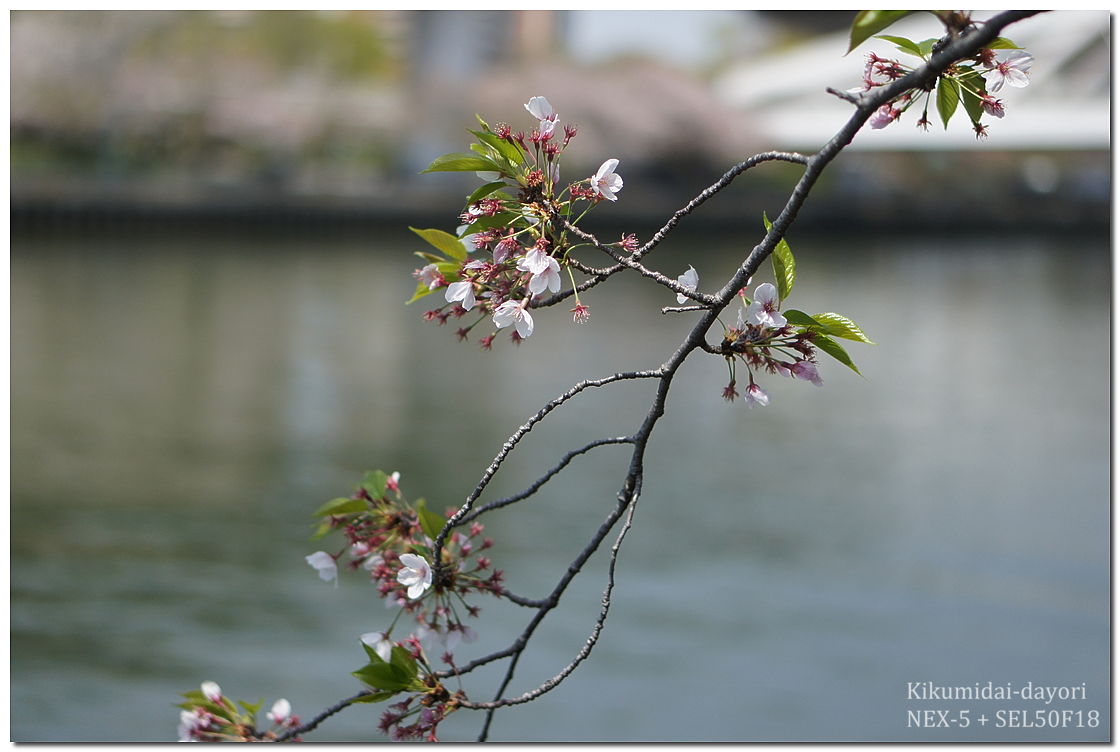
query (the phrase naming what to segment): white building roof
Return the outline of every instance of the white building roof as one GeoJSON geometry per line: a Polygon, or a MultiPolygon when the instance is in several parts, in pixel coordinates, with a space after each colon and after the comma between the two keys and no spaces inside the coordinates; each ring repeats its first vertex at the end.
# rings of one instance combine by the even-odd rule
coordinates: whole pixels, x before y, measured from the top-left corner
{"type": "MultiPolygon", "coordinates": [[[[966,117],[956,116],[945,132],[931,106],[929,117],[934,124],[927,133],[915,126],[921,111],[915,106],[897,122],[877,132],[866,128],[855,137],[851,148],[874,150],[1047,149],[1109,149],[1111,145],[1111,90],[1110,17],[1107,11],[1057,11],[1042,14],[1007,28],[1004,34],[1035,56],[1030,85],[1022,89],[1003,88],[999,93],[1006,109],[1005,119],[984,118],[991,134],[987,142],[978,142],[966,117]]],[[[845,56],[848,44],[847,31],[815,38],[797,46],[741,62],[732,67],[715,82],[716,97],[740,111],[767,143],[778,149],[819,148],[835,133],[850,114],[853,106],[824,91],[828,87],[844,90],[859,86],[868,51],[905,62],[918,60],[898,52],[893,44],[873,38],[845,56]]],[[[883,32],[918,40],[939,35],[940,23],[929,14],[917,13],[900,21],[883,32]]],[[[979,20],[991,14],[974,14],[979,20]]]]}

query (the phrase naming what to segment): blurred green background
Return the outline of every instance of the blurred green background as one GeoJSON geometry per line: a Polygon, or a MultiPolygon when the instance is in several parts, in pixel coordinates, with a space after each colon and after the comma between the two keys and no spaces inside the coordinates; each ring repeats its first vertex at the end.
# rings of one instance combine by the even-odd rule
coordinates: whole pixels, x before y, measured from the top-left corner
{"type": "MultiPolygon", "coordinates": [[[[176,695],[209,678],[246,700],[288,698],[305,718],[358,688],[348,674],[364,660],[356,636],[385,627],[391,616],[356,577],[330,589],[304,564],[313,509],[350,489],[366,469],[401,470],[404,490],[437,506],[460,504],[510,432],[574,380],[659,365],[690,325],[658,313],[672,295],[623,278],[590,294],[592,323],[575,327],[562,311],[541,312],[531,341],[485,354],[407,307],[417,246],[407,224],[452,229],[474,176],[417,175],[435,155],[463,149],[474,115],[529,128],[523,102],[542,93],[581,131],[564,157],[571,180],[616,156],[626,183],[618,203],[596,209],[587,227],[648,238],[672,211],[749,153],[770,148],[816,150],[849,112],[823,89],[858,85],[861,56],[843,56],[848,15],[828,12],[419,11],[331,12],[17,11],[11,18],[12,383],[11,734],[14,741],[146,741],[174,739],[176,695]]],[[[1030,87],[1006,93],[1007,114],[979,144],[966,126],[920,132],[910,119],[858,137],[817,188],[789,238],[800,265],[792,306],[850,314],[880,345],[850,348],[865,378],[824,363],[825,387],[771,380],[766,411],[723,403],[724,365],[702,359],[685,365],[650,449],[645,492],[620,564],[615,606],[599,647],[574,676],[540,701],[498,715],[490,738],[500,741],[1101,741],[1110,738],[1109,397],[1110,224],[1109,15],[1059,11],[1007,31],[1037,56],[1030,87]],[[1096,728],[908,728],[907,681],[1086,685],[1088,699],[1061,707],[1103,714],[1096,728]]],[[[485,521],[512,589],[534,596],[548,589],[610,506],[625,469],[623,450],[607,448],[553,481],[536,501],[485,521]]],[[[762,211],[779,211],[797,170],[776,165],[754,170],[688,220],[649,260],[671,277],[695,265],[704,289],[726,278],[760,236],[762,211]]],[[[492,499],[526,486],[572,446],[632,431],[650,394],[634,383],[578,401],[537,428],[496,480],[492,499]]],[[[585,639],[602,593],[604,561],[597,556],[527,652],[511,691],[530,689],[568,662],[585,639]]],[[[524,611],[484,601],[479,651],[500,647],[525,623],[524,611]]],[[[376,740],[377,707],[346,710],[310,740],[376,740]]],[[[447,721],[444,739],[472,740],[480,719],[462,711],[447,721]]],[[[899,33],[934,36],[931,18],[914,17],[899,33]]],[[[487,697],[498,679],[485,672],[466,688],[487,697]]]]}

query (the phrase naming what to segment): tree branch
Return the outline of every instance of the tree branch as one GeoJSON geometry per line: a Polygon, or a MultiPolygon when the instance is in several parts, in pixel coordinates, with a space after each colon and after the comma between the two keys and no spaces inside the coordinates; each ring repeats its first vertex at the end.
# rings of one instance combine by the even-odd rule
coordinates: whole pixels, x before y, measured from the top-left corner
{"type": "MultiPolygon", "coordinates": [[[[900,79],[858,95],[831,89],[827,91],[855,105],[854,112],[831,140],[812,156],[776,151],[760,153],[736,165],[674,214],[645,244],[626,255],[573,225],[553,210],[552,217],[564,229],[611,256],[615,265],[597,269],[570,259],[565,262],[591,276],[574,289],[583,292],[627,268],[699,303],[695,305],[662,308],[662,313],[699,312],[697,321],[669,358],[657,369],[616,374],[604,378],[582,381],[549,402],[520,427],[505,442],[461,507],[447,520],[432,546],[435,569],[442,568],[442,549],[451,530],[485,514],[531,497],[576,458],[598,447],[617,444],[632,444],[630,461],[612,509],[545,598],[532,600],[503,589],[496,593],[516,604],[536,610],[510,646],[450,670],[432,673],[436,679],[462,675],[500,659],[511,659],[491,702],[457,701],[458,707],[487,711],[479,741],[487,739],[495,710],[532,701],[555,688],[588,657],[601,635],[611,606],[618,558],[622,544],[633,525],[644,478],[644,454],[657,421],[664,415],[669,389],[681,364],[696,350],[725,354],[707,344],[705,336],[725,308],[783,238],[827,165],[842,151],[877,109],[907,91],[929,85],[954,62],[973,56],[1008,25],[1040,11],[1006,11],[951,40],[925,64],[900,79]],[[769,161],[784,161],[804,167],[784,206],[762,238],[715,295],[688,290],[674,280],[644,266],[640,260],[662,242],[684,218],[750,168],[769,161]],[[558,463],[521,492],[474,509],[478,499],[520,440],[552,411],[588,389],[634,379],[655,379],[656,387],[651,404],[636,432],[629,436],[601,438],[566,453],[558,463]],[[505,697],[521,657],[535,631],[619,522],[623,521],[609,553],[606,583],[599,612],[583,645],[570,662],[549,680],[517,696],[505,697]]],[[[307,723],[285,733],[280,742],[314,729],[324,720],[371,693],[365,691],[334,704],[307,723]]],[[[569,289],[537,303],[534,307],[548,307],[574,293],[569,289]]]]}

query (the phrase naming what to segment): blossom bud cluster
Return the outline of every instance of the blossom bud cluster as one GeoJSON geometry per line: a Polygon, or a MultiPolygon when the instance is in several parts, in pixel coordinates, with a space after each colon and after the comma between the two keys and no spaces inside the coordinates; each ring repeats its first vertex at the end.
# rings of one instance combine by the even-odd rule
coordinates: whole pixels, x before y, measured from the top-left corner
{"type": "MultiPolygon", "coordinates": [[[[422,499],[411,505],[401,491],[399,472],[388,475],[380,471],[369,474],[351,497],[330,502],[319,511],[323,521],[320,532],[342,531],[347,545],[334,554],[322,550],[307,556],[307,562],[326,580],[336,580],[340,562],[349,570],[364,572],[386,605],[412,617],[410,635],[423,643],[433,637],[450,651],[462,640],[473,641],[475,634],[462,620],[459,607],[469,616],[477,616],[480,608],[467,604],[464,597],[472,593],[502,593],[503,572],[493,569],[491,561],[484,553],[494,544],[491,539],[482,537],[484,526],[473,522],[465,531],[453,530],[442,548],[439,568],[431,564],[434,541],[447,519],[428,508],[422,499]]],[[[381,651],[390,651],[393,643],[389,642],[392,626],[377,639],[381,651]]]]}
{"type": "Polygon", "coordinates": [[[816,351],[811,342],[816,335],[812,330],[796,330],[779,311],[780,303],[775,285],[763,283],[757,287],[753,302],[747,298],[745,289],[739,292],[745,308],[740,308],[736,326],[727,329],[720,347],[731,367],[732,375],[729,383],[723,392],[723,398],[733,402],[738,395],[733,365],[736,359],[746,366],[749,374],[749,384],[742,394],[748,407],[769,405],[770,396],[755,381],[755,373],[762,372],[806,380],[820,387],[823,383],[817,370],[816,351]]]}
{"type": "MultiPolygon", "coordinates": [[[[999,38],[988,47],[980,50],[974,58],[951,66],[932,84],[924,88],[908,90],[878,108],[868,121],[872,129],[882,129],[899,119],[915,103],[922,102],[923,110],[917,125],[925,130],[930,126],[929,107],[932,99],[945,126],[961,104],[969,118],[977,138],[987,137],[987,126],[980,122],[984,114],[1001,119],[1006,114],[1003,101],[992,96],[1006,85],[1015,88],[1027,87],[1033,57],[1007,39],[999,38]]],[[[869,52],[864,70],[862,86],[851,91],[855,93],[866,92],[891,83],[910,73],[914,69],[897,61],[869,52]]],[[[932,39],[917,43],[901,37],[882,37],[896,43],[900,51],[927,60],[940,43],[932,39]]]]}
{"type": "Polygon", "coordinates": [[[181,709],[178,730],[179,741],[191,742],[250,741],[275,741],[283,733],[299,727],[300,717],[293,715],[289,701],[282,698],[276,701],[266,715],[271,727],[262,730],[258,729],[255,716],[260,707],[241,702],[235,703],[223,694],[220,685],[212,681],[203,681],[199,690],[183,693],[185,701],[177,706],[181,709]]]}
{"type": "Polygon", "coordinates": [[[391,704],[382,714],[377,727],[393,741],[422,740],[432,742],[438,741],[437,732],[438,724],[451,712],[456,708],[457,701],[462,697],[462,693],[450,694],[444,688],[437,685],[432,692],[410,696],[399,702],[391,704]]]}
{"type": "MultiPolygon", "coordinates": [[[[501,123],[493,129],[480,119],[482,131],[471,131],[480,140],[471,147],[475,155],[450,155],[435,161],[429,170],[462,170],[477,167],[476,174],[487,183],[468,197],[456,235],[441,236],[443,244],[432,243],[446,255],[418,254],[430,262],[412,273],[419,283],[413,300],[442,289],[445,305],[425,312],[425,319],[440,323],[471,316],[470,322],[455,331],[465,341],[473,329],[488,320],[493,328],[478,340],[484,349],[490,349],[499,331],[508,328],[515,344],[533,335],[536,325],[531,309],[562,290],[565,271],[575,289],[570,253],[580,245],[570,239],[563,222],[578,223],[589,210],[604,201],[616,202],[625,182],[617,171],[619,159],[606,159],[593,175],[563,186],[560,177],[560,158],[579,130],[571,124],[558,128],[559,116],[545,96],[534,96],[524,106],[536,125],[527,135],[501,123]],[[446,237],[460,243],[463,250],[448,247],[446,237]]],[[[572,320],[582,324],[591,314],[574,289],[576,302],[572,320]]],[[[615,245],[631,253],[639,245],[631,234],[615,245]]]]}

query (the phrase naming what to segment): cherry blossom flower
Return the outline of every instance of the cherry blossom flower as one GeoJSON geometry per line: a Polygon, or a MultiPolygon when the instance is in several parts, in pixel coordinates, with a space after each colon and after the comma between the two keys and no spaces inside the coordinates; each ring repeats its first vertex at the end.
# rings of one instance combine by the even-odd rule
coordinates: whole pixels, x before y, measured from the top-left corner
{"type": "Polygon", "coordinates": [[[573,315],[573,322],[581,324],[586,323],[590,320],[590,315],[589,306],[579,303],[570,311],[573,315]]]}
{"type": "Polygon", "coordinates": [[[497,243],[493,250],[493,260],[495,264],[499,264],[503,262],[512,255],[520,251],[521,246],[517,240],[512,237],[506,237],[497,243]]]}
{"type": "Polygon", "coordinates": [[[493,314],[493,322],[499,328],[504,328],[513,324],[519,336],[523,339],[529,337],[533,333],[534,325],[532,317],[527,309],[528,298],[519,302],[507,301],[499,305],[493,314]]]}
{"type": "Polygon", "coordinates": [[[611,201],[617,201],[616,193],[623,187],[623,178],[614,172],[619,163],[618,159],[611,158],[605,161],[598,170],[595,175],[590,178],[591,186],[597,194],[611,201]]]}
{"type": "Polygon", "coordinates": [[[476,303],[472,282],[468,280],[463,280],[449,285],[445,294],[445,299],[449,302],[459,302],[463,309],[469,311],[476,303]]]}
{"type": "Polygon", "coordinates": [[[414,554],[406,553],[399,556],[403,568],[398,572],[397,581],[408,588],[407,592],[408,598],[415,599],[421,596],[431,585],[433,577],[431,567],[423,557],[414,554]]]}
{"type": "Polygon", "coordinates": [[[182,710],[180,714],[180,722],[177,730],[179,741],[184,742],[189,742],[196,741],[196,732],[208,728],[211,722],[211,717],[209,713],[201,708],[195,708],[192,710],[182,710]]]}
{"type": "Polygon", "coordinates": [[[285,725],[291,717],[291,706],[287,699],[281,698],[275,702],[271,709],[266,715],[269,720],[275,724],[280,725],[285,725]]]}
{"type": "Polygon", "coordinates": [[[997,118],[1003,118],[1005,114],[1005,109],[1001,100],[995,98],[989,95],[985,94],[981,96],[982,103],[982,107],[985,112],[997,118]]]}
{"type": "Polygon", "coordinates": [[[561,285],[560,268],[557,260],[541,251],[535,257],[533,253],[539,249],[534,248],[522,259],[518,261],[517,268],[523,271],[531,271],[533,275],[528,286],[531,295],[537,295],[543,292],[546,288],[554,292],[558,292],[561,285]]]}
{"type": "Polygon", "coordinates": [[[998,92],[1005,83],[1016,88],[1026,87],[1029,83],[1029,71],[1033,63],[1033,56],[1021,49],[998,53],[992,64],[992,69],[984,74],[988,92],[998,92]]]}
{"type": "Polygon", "coordinates": [[[200,688],[203,695],[211,702],[216,703],[220,702],[222,695],[222,691],[220,687],[216,682],[210,681],[204,681],[200,688]]]}
{"type": "Polygon", "coordinates": [[[552,106],[544,96],[534,96],[525,105],[525,109],[534,117],[539,120],[539,131],[542,136],[550,136],[554,130],[559,117],[552,106]]]}
{"type": "Polygon", "coordinates": [[[543,273],[548,267],[549,257],[544,246],[538,243],[529,249],[523,258],[518,261],[516,268],[536,274],[543,273]]]}
{"type": "Polygon", "coordinates": [[[763,326],[777,328],[785,327],[787,322],[784,316],[778,312],[779,304],[777,290],[772,283],[762,283],[756,288],[754,300],[748,308],[746,316],[750,322],[763,326]]]}
{"type": "Polygon", "coordinates": [[[769,395],[760,387],[756,383],[751,383],[745,392],[746,404],[748,407],[763,406],[767,406],[769,402],[769,395]]]}
{"type": "Polygon", "coordinates": [[[389,475],[386,481],[386,488],[394,492],[399,492],[400,471],[395,471],[389,475]]]}
{"type": "Polygon", "coordinates": [[[460,241],[468,253],[472,253],[478,250],[478,246],[475,239],[480,233],[473,233],[468,235],[463,236],[460,241]]]}
{"type": "Polygon", "coordinates": [[[817,386],[822,386],[823,384],[815,364],[806,360],[802,360],[794,363],[790,369],[793,376],[800,379],[809,381],[817,386]]]}
{"type": "Polygon", "coordinates": [[[880,107],[868,121],[869,124],[872,129],[881,129],[892,123],[900,117],[902,113],[901,110],[893,108],[889,103],[880,107]]]}
{"type": "MultiPolygon", "coordinates": [[[[692,266],[690,265],[687,271],[677,278],[677,282],[684,287],[690,290],[696,290],[698,283],[698,274],[692,266]]],[[[691,299],[679,292],[676,297],[678,303],[683,305],[691,299]]]]}
{"type": "Polygon", "coordinates": [[[444,280],[443,276],[438,270],[436,264],[432,263],[425,266],[415,273],[416,278],[421,282],[428,285],[428,289],[432,290],[443,284],[444,280]]]}
{"type": "Polygon", "coordinates": [[[328,553],[319,551],[305,557],[306,562],[317,571],[321,579],[327,582],[335,582],[337,587],[338,570],[337,563],[333,557],[328,553]]]}
{"type": "Polygon", "coordinates": [[[383,660],[387,662],[391,661],[391,654],[393,646],[393,642],[389,640],[387,634],[383,632],[373,632],[360,635],[360,641],[374,649],[377,655],[383,660]]]}

